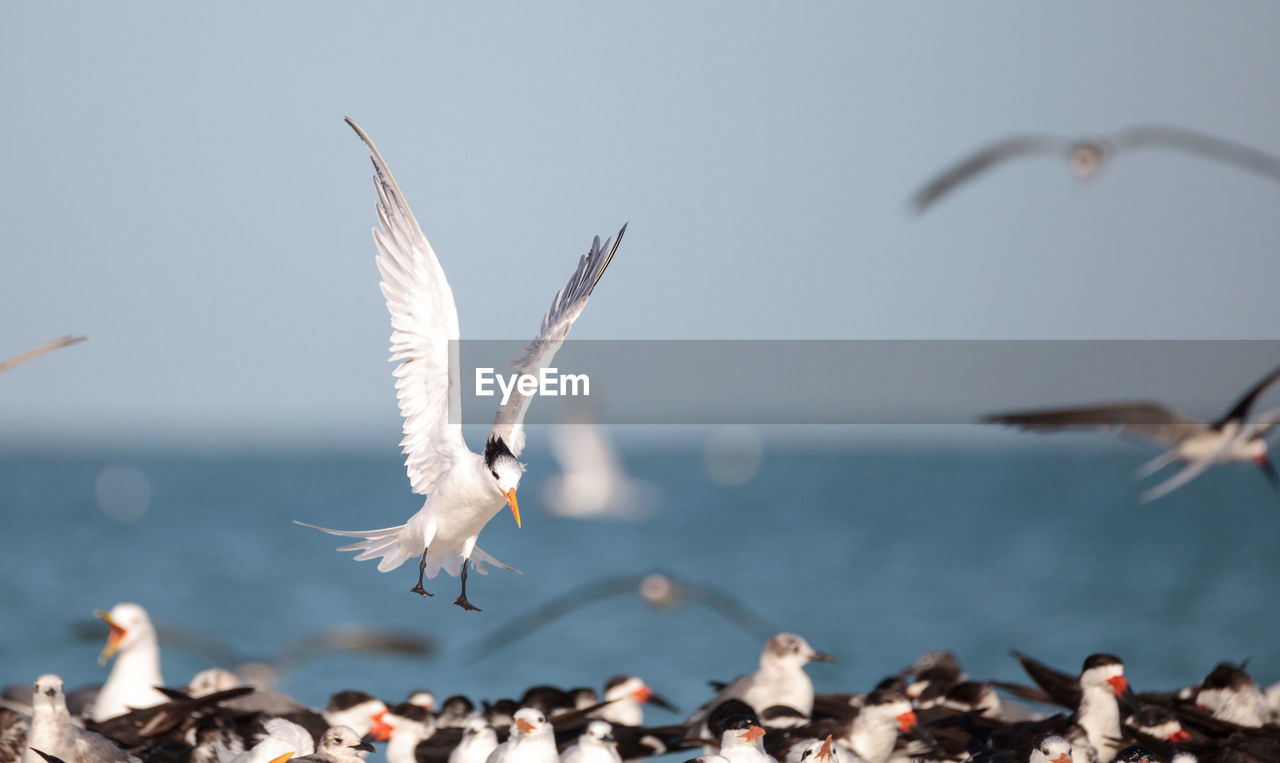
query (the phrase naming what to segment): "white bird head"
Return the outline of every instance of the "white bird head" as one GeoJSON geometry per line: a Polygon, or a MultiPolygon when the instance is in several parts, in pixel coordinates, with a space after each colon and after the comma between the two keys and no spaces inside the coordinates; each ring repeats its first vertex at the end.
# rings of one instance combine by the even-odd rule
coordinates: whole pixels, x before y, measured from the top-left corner
{"type": "Polygon", "coordinates": [[[814,650],[803,637],[790,633],[782,633],[774,636],[766,644],[761,656],[761,666],[765,667],[766,663],[777,664],[786,664],[800,666],[812,661],[835,662],[835,658],[828,654],[814,650]]]}
{"type": "Polygon", "coordinates": [[[501,437],[492,434],[487,441],[484,453],[484,464],[497,492],[502,495],[511,509],[518,526],[521,524],[516,491],[525,467],[518,460],[501,437]]]}
{"type": "Polygon", "coordinates": [[[1030,757],[1030,763],[1073,763],[1072,744],[1064,737],[1057,735],[1043,735],[1036,739],[1030,757]]]}
{"type": "Polygon", "coordinates": [[[511,733],[513,738],[536,737],[550,736],[551,732],[551,727],[542,712],[533,708],[523,708],[515,713],[511,733]]]}
{"type": "Polygon", "coordinates": [[[61,707],[65,711],[65,698],[63,692],[63,681],[57,674],[44,674],[37,678],[33,685],[34,694],[32,703],[33,709],[50,708],[56,710],[61,707]]]}
{"type": "Polygon", "coordinates": [[[363,757],[360,753],[371,752],[375,749],[371,743],[365,742],[355,730],[346,726],[334,726],[327,729],[321,738],[318,752],[328,754],[339,759],[355,757],[363,757]]]}
{"type": "Polygon", "coordinates": [[[146,610],[137,603],[117,603],[109,612],[99,610],[94,613],[107,623],[111,630],[106,644],[99,658],[99,664],[104,663],[121,650],[127,650],[136,644],[146,639],[155,640],[155,632],[146,610]]]}

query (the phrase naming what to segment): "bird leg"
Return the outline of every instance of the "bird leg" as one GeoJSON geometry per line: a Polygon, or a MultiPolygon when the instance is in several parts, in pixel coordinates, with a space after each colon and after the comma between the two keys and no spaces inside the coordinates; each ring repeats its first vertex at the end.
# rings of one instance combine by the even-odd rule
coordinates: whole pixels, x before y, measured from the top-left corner
{"type": "Polygon", "coordinates": [[[468,573],[468,559],[464,559],[462,565],[460,577],[461,579],[461,595],[455,600],[454,604],[464,609],[464,611],[482,611],[470,603],[466,596],[465,590],[468,573]]]}
{"type": "Polygon", "coordinates": [[[419,565],[419,571],[417,584],[410,591],[416,593],[423,597],[432,597],[433,595],[425,590],[423,586],[423,580],[427,559],[427,554],[428,550],[424,548],[419,565]]]}

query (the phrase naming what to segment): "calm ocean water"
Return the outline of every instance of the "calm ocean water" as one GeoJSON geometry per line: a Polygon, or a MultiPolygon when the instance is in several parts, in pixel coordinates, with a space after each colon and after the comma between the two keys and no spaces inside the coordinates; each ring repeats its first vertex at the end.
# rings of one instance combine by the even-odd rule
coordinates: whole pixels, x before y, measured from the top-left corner
{"type": "MultiPolygon", "coordinates": [[[[1220,660],[1247,658],[1261,683],[1279,680],[1280,499],[1249,466],[1216,469],[1165,500],[1138,507],[1131,472],[1150,452],[1121,446],[1067,448],[1030,436],[1007,447],[791,447],[769,444],[754,480],[727,488],[709,480],[699,447],[624,449],[628,470],[661,486],[652,518],[643,522],[588,522],[554,518],[540,510],[539,483],[556,470],[541,448],[531,448],[521,495],[524,529],[501,513],[480,538],[485,549],[524,572],[472,576],[469,594],[486,611],[468,615],[452,605],[458,580],[437,577],[427,601],[410,594],[411,564],[385,576],[334,551],[338,539],[292,525],[293,518],[344,529],[397,525],[418,508],[397,456],[264,456],[0,455],[0,507],[4,530],[0,683],[26,683],[45,672],[59,672],[71,686],[103,680],[107,669],[94,661],[102,642],[76,639],[73,624],[122,599],[144,603],[155,620],[216,635],[247,656],[268,656],[299,637],[327,625],[357,623],[432,637],[440,648],[432,659],[338,656],[318,658],[283,676],[282,688],[317,706],[339,689],[360,688],[397,702],[415,688],[482,697],[512,696],[533,683],[599,686],[615,672],[635,672],[686,710],[707,698],[706,679],[726,679],[752,669],[761,643],[714,613],[691,605],[658,611],[631,594],[594,603],[479,661],[471,653],[475,642],[518,615],[588,580],[658,570],[724,588],[781,629],[797,631],[840,661],[809,670],[820,690],[862,690],[931,648],[951,648],[975,677],[1021,680],[1011,647],[1073,671],[1091,651],[1117,652],[1137,689],[1173,688],[1200,679],[1220,660]],[[106,516],[102,502],[118,514],[138,514],[128,495],[142,474],[146,511],[128,522],[106,516]]],[[[179,685],[209,662],[171,647],[164,652],[165,679],[179,685]]]]}

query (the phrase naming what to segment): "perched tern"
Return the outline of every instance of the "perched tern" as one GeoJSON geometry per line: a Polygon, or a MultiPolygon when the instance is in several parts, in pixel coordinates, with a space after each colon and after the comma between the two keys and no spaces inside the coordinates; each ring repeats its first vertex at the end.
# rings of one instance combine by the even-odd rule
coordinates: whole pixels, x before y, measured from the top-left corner
{"type": "Polygon", "coordinates": [[[84,341],[88,337],[77,337],[68,335],[57,339],[51,340],[5,360],[0,360],[0,373],[9,370],[27,361],[61,348],[84,341]]]}
{"type": "Polygon", "coordinates": [[[765,729],[759,725],[756,719],[747,715],[737,715],[727,719],[721,724],[715,724],[723,727],[720,736],[719,754],[732,763],[776,763],[775,759],[766,752],[764,746],[765,729]]]}
{"type": "Polygon", "coordinates": [[[325,731],[315,752],[310,755],[290,759],[296,763],[358,763],[364,759],[368,753],[374,751],[373,745],[362,740],[360,735],[354,730],[345,726],[334,726],[325,731]]]}
{"type": "Polygon", "coordinates": [[[300,726],[282,718],[270,718],[263,723],[264,735],[252,748],[238,755],[231,757],[227,763],[273,763],[282,759],[287,760],[296,755],[300,757],[311,755],[315,752],[315,745],[310,733],[300,726]]]}
{"type": "MultiPolygon", "coordinates": [[[[389,572],[415,556],[420,557],[418,583],[410,590],[426,597],[422,577],[433,578],[441,569],[461,578],[461,593],[454,603],[469,612],[478,610],[465,596],[468,565],[484,575],[487,562],[513,570],[476,546],[479,533],[505,503],[520,526],[516,489],[525,467],[517,460],[525,444],[524,417],[533,398],[517,388],[499,408],[482,454],[470,451],[462,437],[459,323],[452,292],[440,264],[384,160],[362,127],[347,119],[371,153],[378,196],[377,212],[381,228],[374,231],[382,289],[392,318],[391,359],[400,363],[394,372],[400,411],[404,418],[402,447],[413,492],[428,495],[422,508],[403,525],[367,531],[343,531],[304,525],[332,534],[362,539],[338,549],[357,552],[356,561],[379,558],[378,571],[389,572]]],[[[512,364],[520,374],[536,375],[550,364],[610,262],[626,230],[625,224],[614,239],[601,244],[598,236],[580,261],[566,287],[556,294],[525,354],[512,364]]]]}
{"type": "Polygon", "coordinates": [[[1178,127],[1151,125],[1125,129],[1107,136],[1078,138],[1041,134],[1014,135],[984,146],[941,172],[912,196],[911,205],[914,212],[920,214],[960,185],[973,179],[1002,162],[1017,158],[1035,156],[1063,157],[1069,161],[1073,173],[1082,180],[1091,179],[1117,152],[1146,148],[1164,148],[1199,154],[1215,160],[1232,164],[1276,180],[1280,180],[1280,158],[1232,141],[1178,127]]]}
{"type": "Polygon", "coordinates": [[[417,759],[416,750],[419,743],[433,735],[436,731],[435,720],[426,708],[408,702],[388,708],[383,719],[391,728],[391,735],[384,753],[388,763],[416,763],[417,759]]]}
{"type": "Polygon", "coordinates": [[[155,630],[145,609],[137,604],[125,602],[117,604],[108,612],[99,611],[95,613],[110,626],[110,634],[98,661],[105,662],[115,656],[115,661],[107,679],[94,699],[90,719],[100,722],[126,713],[133,709],[143,708],[167,701],[167,697],[155,688],[164,685],[160,664],[160,653],[155,630]]]}
{"type": "Polygon", "coordinates": [[[1065,738],[1055,734],[1048,734],[1040,737],[1035,742],[1029,758],[1029,763],[1073,763],[1072,750],[1072,744],[1065,738]]]}
{"type": "Polygon", "coordinates": [[[21,759],[21,763],[41,763],[42,758],[34,751],[38,750],[62,759],[68,763],[125,763],[137,760],[104,736],[78,727],[72,721],[66,705],[62,679],[55,675],[47,674],[39,677],[34,684],[34,690],[31,725],[26,742],[28,746],[21,759]]]}
{"type": "Polygon", "coordinates": [[[559,763],[559,757],[552,727],[542,712],[532,708],[523,708],[516,713],[508,741],[498,746],[486,759],[486,763],[559,763]]]}
{"type": "Polygon", "coordinates": [[[608,721],[596,720],[588,724],[576,742],[561,754],[561,763],[622,763],[612,731],[612,726],[608,721]]]}
{"type": "Polygon", "coordinates": [[[498,741],[496,731],[484,718],[472,718],[463,730],[461,740],[449,754],[447,763],[484,763],[492,752],[498,747],[498,741]]]}
{"type": "Polygon", "coordinates": [[[1168,450],[1139,469],[1139,477],[1149,476],[1176,461],[1186,462],[1186,466],[1166,481],[1142,493],[1139,500],[1145,502],[1157,499],[1185,484],[1213,465],[1253,460],[1275,487],[1280,487],[1280,477],[1269,460],[1267,436],[1280,421],[1280,410],[1272,410],[1249,422],[1248,418],[1255,401],[1280,377],[1279,366],[1247,390],[1217,421],[1205,422],[1159,403],[1142,401],[1080,407],[996,413],[985,416],[982,420],[1030,430],[1051,432],[1073,429],[1118,429],[1121,433],[1165,446],[1168,450]]]}

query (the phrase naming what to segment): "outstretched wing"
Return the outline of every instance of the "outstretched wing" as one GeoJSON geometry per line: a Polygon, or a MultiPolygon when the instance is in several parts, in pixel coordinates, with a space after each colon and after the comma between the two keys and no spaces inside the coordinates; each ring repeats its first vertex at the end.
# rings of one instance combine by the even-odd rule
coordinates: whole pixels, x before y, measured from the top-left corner
{"type": "Polygon", "coordinates": [[[910,201],[913,213],[921,214],[956,187],[978,176],[997,164],[1016,157],[1036,155],[1051,155],[1067,153],[1071,148],[1071,142],[1060,137],[1045,135],[1015,135],[984,146],[945,169],[916,192],[910,201]]]}
{"type": "MultiPolygon", "coordinates": [[[[555,295],[534,339],[526,348],[522,358],[509,362],[520,374],[537,375],[540,369],[549,366],[572,326],[584,308],[592,292],[614,255],[627,229],[625,223],[615,238],[602,244],[598,236],[594,238],[590,251],[581,257],[574,273],[566,286],[555,295]]],[[[521,394],[518,390],[513,391],[507,402],[499,407],[490,434],[501,437],[514,455],[519,456],[525,441],[524,418],[533,397],[521,394]]]]}
{"type": "Polygon", "coordinates": [[[1248,415],[1257,398],[1280,377],[1280,367],[1277,367],[1248,390],[1242,396],[1220,419],[1212,424],[1216,428],[1220,428],[1233,419],[1244,420],[1248,415]]]}
{"type": "Polygon", "coordinates": [[[1150,147],[1165,147],[1193,153],[1234,165],[1280,182],[1280,157],[1225,139],[1183,128],[1160,125],[1146,125],[1131,128],[1118,132],[1108,140],[1116,150],[1150,147]]]}
{"type": "Polygon", "coordinates": [[[5,360],[0,360],[0,372],[6,371],[20,364],[50,352],[85,340],[88,337],[76,337],[68,335],[57,339],[51,340],[5,360]]]}
{"type": "Polygon", "coordinates": [[[1206,426],[1203,422],[1157,403],[1149,402],[1134,402],[1082,407],[997,413],[984,416],[982,420],[988,423],[997,423],[1035,431],[1052,431],[1094,429],[1117,429],[1123,434],[1166,445],[1174,445],[1191,436],[1204,430],[1206,426]]]}
{"type": "Polygon", "coordinates": [[[391,360],[400,362],[394,371],[399,408],[404,419],[401,446],[414,493],[429,494],[440,476],[468,451],[461,433],[461,401],[458,315],[452,292],[441,266],[380,153],[362,128],[348,117],[347,121],[369,149],[375,170],[375,183],[379,199],[376,209],[381,228],[372,230],[379,253],[376,262],[382,278],[380,286],[392,319],[391,360]]]}

